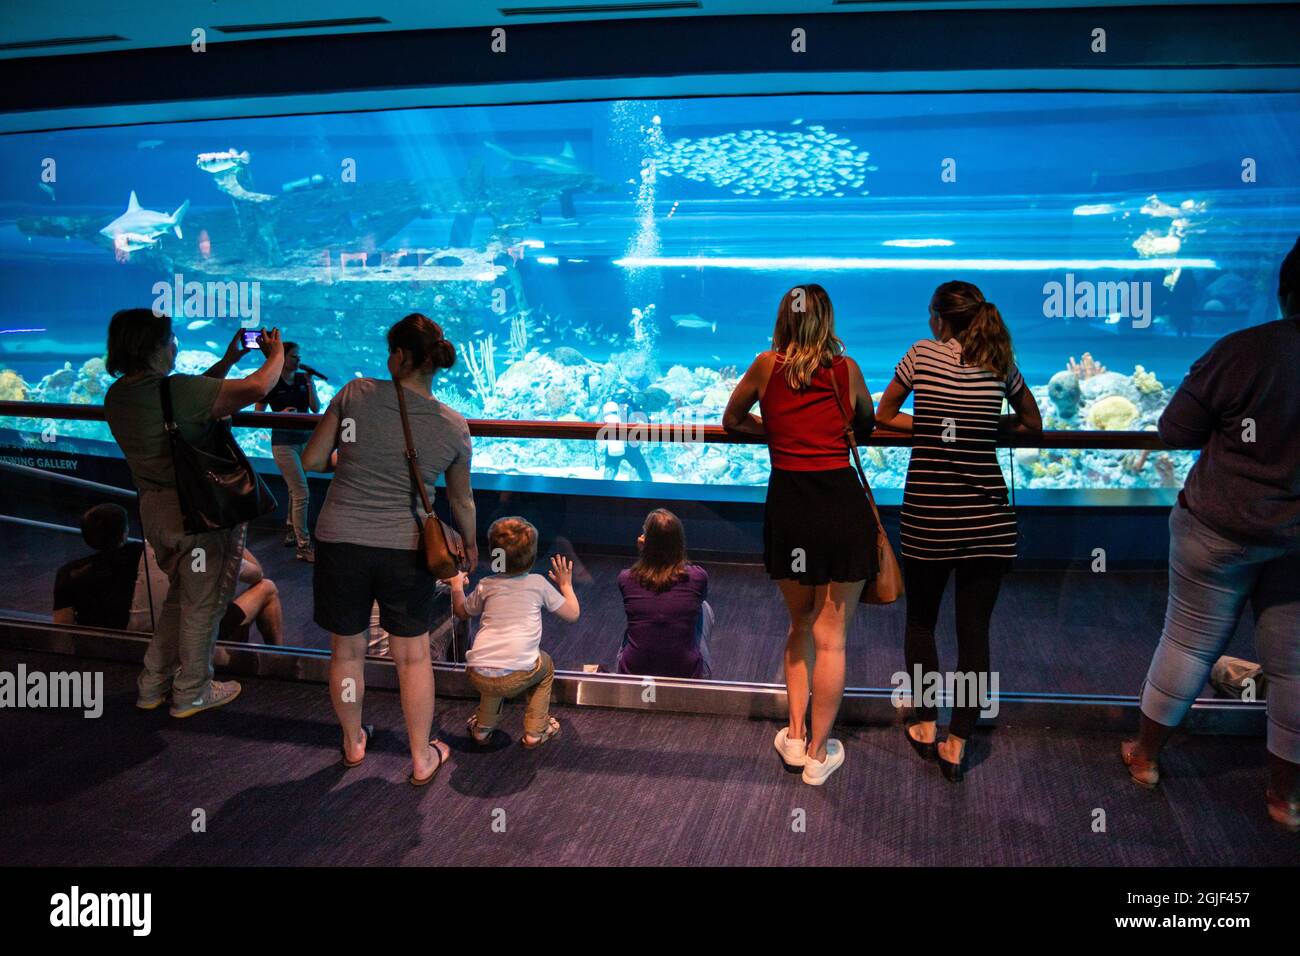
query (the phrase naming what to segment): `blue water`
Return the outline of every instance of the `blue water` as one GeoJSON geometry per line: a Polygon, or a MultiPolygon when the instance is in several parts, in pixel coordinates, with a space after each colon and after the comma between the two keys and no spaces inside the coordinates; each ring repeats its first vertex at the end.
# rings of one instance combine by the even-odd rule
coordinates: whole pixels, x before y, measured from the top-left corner
{"type": "MultiPolygon", "coordinates": [[[[795,96],[474,107],[215,121],[7,136],[0,140],[0,285],[7,308],[0,335],[0,367],[17,372],[0,383],[32,399],[67,400],[68,377],[45,379],[69,361],[75,374],[94,376],[108,317],[115,308],[153,303],[160,279],[259,281],[259,322],[280,325],[336,386],[356,374],[383,374],[383,329],[410,310],[440,321],[461,352],[492,337],[497,380],[537,378],[538,388],[495,390],[475,381],[463,359],[442,382],[445,397],[471,417],[599,419],[604,400],[629,398],[653,418],[687,411],[716,419],[718,396],[769,342],[778,299],[792,284],[820,281],[834,298],[838,332],[878,393],[909,344],[926,335],[927,302],[936,284],[955,277],[977,282],[1008,320],[1024,377],[1038,389],[1085,352],[1130,383],[1112,383],[1135,401],[1136,429],[1154,422],[1162,392],[1133,393],[1139,364],[1168,391],[1218,336],[1276,317],[1276,273],[1300,223],[1300,97],[1289,94],[1194,95],[1025,93],[795,96]],[[1152,298],[1147,316],[1059,317],[1045,309],[1045,283],[1141,282],[1152,298]],[[127,251],[97,231],[123,214],[133,189],[142,208],[170,214],[188,200],[180,239],[164,227],[127,251]],[[230,180],[196,166],[199,153],[235,152],[230,180]],[[522,350],[510,350],[511,319],[522,319],[528,339],[522,350]],[[318,182],[291,194],[282,185],[314,176],[318,182]]],[[[754,483],[754,467],[656,449],[656,480],[754,483]]],[[[192,363],[220,350],[242,319],[201,315],[174,323],[192,363]]],[[[511,445],[515,469],[590,477],[590,448],[530,458],[511,445]]],[[[1116,476],[1068,461],[1051,475],[1025,461],[1025,478],[1047,486],[1102,487],[1116,476]]],[[[1085,410],[1057,427],[1089,427],[1085,410]]],[[[1169,484],[1148,471],[1136,485],[1169,484]]]]}

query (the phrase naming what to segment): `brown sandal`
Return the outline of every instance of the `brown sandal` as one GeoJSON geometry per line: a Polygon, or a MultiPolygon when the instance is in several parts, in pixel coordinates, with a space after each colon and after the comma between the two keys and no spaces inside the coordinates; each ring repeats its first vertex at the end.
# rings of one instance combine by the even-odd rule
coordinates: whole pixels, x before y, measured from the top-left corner
{"type": "Polygon", "coordinates": [[[447,758],[443,755],[442,747],[446,745],[437,738],[430,739],[430,747],[433,753],[437,754],[438,762],[434,768],[426,777],[418,778],[413,774],[408,777],[408,781],[412,786],[419,787],[425,786],[431,782],[441,768],[447,758]]]}
{"type": "Polygon", "coordinates": [[[468,718],[466,725],[474,742],[481,746],[486,745],[492,738],[495,728],[481,728],[478,722],[476,713],[468,718]]]}
{"type": "Polygon", "coordinates": [[[1160,775],[1158,761],[1137,757],[1134,752],[1138,741],[1126,741],[1121,746],[1121,757],[1129,772],[1130,776],[1134,783],[1147,789],[1154,789],[1158,784],[1160,775]]]}
{"type": "Polygon", "coordinates": [[[1288,800],[1276,794],[1270,789],[1266,791],[1269,814],[1273,821],[1283,828],[1290,832],[1300,832],[1300,801],[1288,800]]]}
{"type": "Polygon", "coordinates": [[[548,716],[547,721],[547,725],[543,732],[533,741],[529,742],[529,734],[525,734],[521,739],[521,745],[528,749],[532,749],[540,746],[560,733],[560,724],[557,719],[552,716],[548,716]]]}
{"type": "MultiPolygon", "coordinates": [[[[352,761],[348,759],[345,746],[341,742],[340,747],[342,752],[343,758],[342,762],[344,767],[350,769],[358,766],[364,761],[365,757],[364,751],[362,758],[352,761]]],[[[362,744],[367,746],[374,730],[373,725],[364,725],[362,728],[362,744]]]]}

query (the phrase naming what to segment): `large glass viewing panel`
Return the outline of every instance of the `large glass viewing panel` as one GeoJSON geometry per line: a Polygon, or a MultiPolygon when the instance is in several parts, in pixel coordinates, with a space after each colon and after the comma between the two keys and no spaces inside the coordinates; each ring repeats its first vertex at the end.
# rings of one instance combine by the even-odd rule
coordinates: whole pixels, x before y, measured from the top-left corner
{"type": "MultiPolygon", "coordinates": [[[[1276,269],[1300,222],[1300,96],[1294,94],[951,93],[767,96],[395,110],[14,134],[0,138],[0,284],[8,309],[0,334],[0,398],[98,404],[110,380],[103,370],[104,331],[111,311],[134,304],[173,312],[183,372],[212,364],[238,326],[275,325],[300,344],[304,361],[328,375],[322,399],[355,375],[385,375],[385,328],[417,310],[439,321],[458,348],[457,366],[437,379],[439,395],[470,418],[717,423],[737,376],[770,341],[777,301],[790,285],[820,281],[834,298],[839,333],[878,394],[909,345],[927,335],[927,302],[937,283],[956,277],[977,282],[1012,326],[1019,364],[1053,430],[1150,430],[1190,364],[1224,333],[1276,317],[1276,269]]],[[[1017,485],[1034,490],[1174,488],[1182,484],[1192,455],[1018,451],[1014,457],[1017,485]]],[[[590,493],[619,493],[614,482],[645,478],[609,445],[493,439],[475,454],[477,472],[590,480],[590,493]]],[[[765,449],[646,445],[645,465],[654,482],[742,489],[766,482],[765,449]]],[[[875,450],[867,463],[878,488],[901,488],[907,455],[875,450]]],[[[60,422],[59,440],[104,453],[107,431],[99,422],[60,422]]],[[[267,432],[245,430],[249,451],[269,455],[267,432]]]]}
{"type": "MultiPolygon", "coordinates": [[[[1002,585],[990,630],[991,654],[1002,692],[1131,695],[1138,692],[1160,635],[1165,612],[1169,571],[1151,562],[1145,536],[1158,536],[1165,514],[1128,508],[1118,520],[1103,511],[1076,511],[1054,525],[1029,509],[1021,513],[1021,560],[1002,585]],[[1104,521],[1129,526],[1110,535],[1100,528],[1104,521]],[[1105,545],[1105,561],[1098,563],[1098,545],[1105,545]],[[1047,564],[1032,556],[1050,553],[1047,564]]],[[[552,554],[570,558],[582,616],[571,625],[544,614],[542,645],[562,672],[617,672],[628,619],[619,574],[632,566],[644,512],[626,510],[620,500],[490,489],[485,478],[476,493],[480,534],[498,517],[522,514],[536,526],[539,539],[535,573],[547,573],[552,554]]],[[[666,501],[682,519],[691,560],[708,574],[707,598],[715,619],[707,638],[708,678],[719,681],[781,683],[789,613],[761,562],[761,508],[756,503],[666,501]]],[[[32,451],[27,466],[0,461],[0,482],[6,490],[0,528],[12,557],[0,571],[0,619],[49,622],[59,607],[58,569],[92,554],[79,532],[82,513],[91,506],[114,502],[127,509],[130,536],[141,537],[134,492],[58,470],[59,452],[32,451]]],[[[250,525],[238,592],[221,618],[219,667],[238,643],[327,651],[331,636],[313,621],[312,566],[297,560],[276,517],[250,525]]],[[[891,688],[902,670],[906,599],[889,606],[861,606],[846,639],[846,682],[849,687],[891,688]]],[[[151,604],[160,609],[168,586],[147,557],[148,581],[137,571],[127,628],[144,634],[152,629],[151,604]]],[[[436,660],[449,660],[454,632],[461,648],[480,622],[454,627],[446,587],[437,585],[430,641],[436,660]]],[[[957,660],[951,591],[936,625],[942,661],[957,660]]],[[[1254,660],[1253,614],[1245,614],[1225,653],[1254,660]]],[[[389,638],[374,619],[368,633],[371,655],[389,655],[389,638]]],[[[489,570],[484,563],[472,577],[475,586],[489,570]]],[[[660,672],[638,676],[691,676],[660,672]]]]}

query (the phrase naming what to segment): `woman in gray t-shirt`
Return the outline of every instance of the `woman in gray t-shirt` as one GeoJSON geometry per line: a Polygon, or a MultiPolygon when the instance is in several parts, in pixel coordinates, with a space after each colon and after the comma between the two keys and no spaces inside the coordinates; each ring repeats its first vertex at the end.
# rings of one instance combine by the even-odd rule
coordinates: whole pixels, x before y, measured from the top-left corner
{"type": "Polygon", "coordinates": [[[362,724],[364,665],[372,606],[378,602],[381,627],[389,633],[414,765],[411,784],[426,785],[450,753],[445,743],[430,737],[434,708],[434,684],[428,637],[435,585],[425,566],[418,535],[424,516],[405,461],[405,446],[395,381],[402,387],[423,480],[430,489],[443,474],[454,523],[463,536],[471,565],[477,564],[476,521],[470,479],[471,443],[466,419],[431,395],[435,372],[453,366],[456,352],[437,325],[421,314],[411,314],[388,330],[390,380],[364,378],[352,381],[336,394],[302,454],[304,470],[335,472],[316,528],[317,558],[314,568],[314,620],[332,635],[331,699],[343,729],[344,765],[355,766],[364,758],[368,735],[362,724]]]}

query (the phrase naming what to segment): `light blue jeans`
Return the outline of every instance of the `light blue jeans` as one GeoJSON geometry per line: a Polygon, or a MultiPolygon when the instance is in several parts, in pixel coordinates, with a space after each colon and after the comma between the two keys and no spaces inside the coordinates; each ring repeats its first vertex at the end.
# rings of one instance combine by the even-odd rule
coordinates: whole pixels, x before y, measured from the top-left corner
{"type": "Polygon", "coordinates": [[[1267,713],[1267,740],[1270,753],[1294,763],[1300,763],[1300,549],[1245,544],[1229,539],[1205,525],[1179,504],[1170,513],[1169,591],[1164,629],[1142,689],[1141,712],[1163,726],[1178,727],[1201,691],[1213,665],[1230,641],[1247,600],[1254,610],[1256,650],[1268,682],[1267,713]]]}

